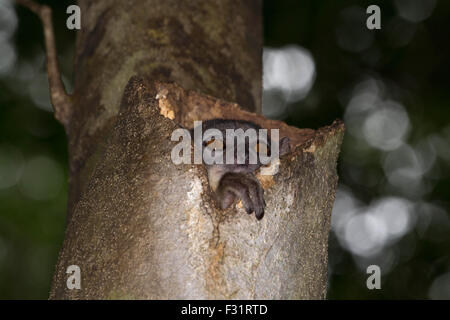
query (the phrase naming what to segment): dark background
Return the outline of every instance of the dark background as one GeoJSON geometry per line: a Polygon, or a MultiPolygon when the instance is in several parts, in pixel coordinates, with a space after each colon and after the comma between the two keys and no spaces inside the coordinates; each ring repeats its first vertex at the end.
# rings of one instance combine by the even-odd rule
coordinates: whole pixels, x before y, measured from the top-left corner
{"type": "MultiPolygon", "coordinates": [[[[347,129],[338,168],[340,179],[333,215],[329,246],[329,282],[328,299],[450,299],[450,218],[449,214],[450,162],[450,104],[449,61],[450,1],[439,0],[345,1],[326,0],[294,1],[266,0],[264,10],[264,49],[265,86],[263,110],[266,115],[299,127],[317,128],[331,123],[336,118],[344,119],[347,129]],[[366,25],[366,7],[377,3],[381,9],[381,30],[367,30],[366,25]],[[379,265],[382,275],[381,290],[368,290],[366,284],[368,265],[379,265]]],[[[47,299],[57,253],[63,241],[67,192],[67,146],[63,129],[53,118],[48,92],[41,24],[35,15],[22,8],[15,8],[11,1],[0,0],[0,299],[47,299]]],[[[66,8],[72,1],[44,1],[54,9],[54,23],[64,82],[70,91],[75,32],[66,28],[66,8]]]]}

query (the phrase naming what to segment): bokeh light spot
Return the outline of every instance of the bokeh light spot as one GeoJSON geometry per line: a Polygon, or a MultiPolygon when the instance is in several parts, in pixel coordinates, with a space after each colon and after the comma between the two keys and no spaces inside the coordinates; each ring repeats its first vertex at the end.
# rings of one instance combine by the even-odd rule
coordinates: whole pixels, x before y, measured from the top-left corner
{"type": "Polygon", "coordinates": [[[383,150],[393,150],[402,145],[410,126],[408,115],[403,106],[398,103],[391,101],[384,102],[384,103],[367,117],[363,126],[363,133],[368,143],[374,147],[383,150]]]}
{"type": "Polygon", "coordinates": [[[23,175],[21,181],[21,190],[24,195],[35,200],[49,200],[57,196],[61,190],[63,182],[63,171],[59,164],[51,158],[44,156],[38,156],[33,158],[26,163],[23,175]]]}
{"type": "Polygon", "coordinates": [[[290,45],[279,49],[265,48],[263,56],[264,76],[263,80],[264,86],[264,90],[280,90],[286,101],[290,102],[297,101],[305,97],[311,88],[315,78],[315,65],[313,57],[306,49],[296,45],[290,45]]]}
{"type": "Polygon", "coordinates": [[[8,145],[0,145],[0,189],[8,188],[14,186],[19,180],[23,171],[24,161],[22,153],[16,148],[12,146],[8,145]]]}
{"type": "Polygon", "coordinates": [[[431,16],[436,4],[436,0],[419,0],[421,1],[413,0],[395,0],[394,3],[400,17],[406,20],[413,22],[419,22],[424,20],[431,16]]]}
{"type": "Polygon", "coordinates": [[[449,272],[440,276],[435,279],[434,280],[429,290],[429,291],[428,295],[430,299],[437,300],[450,300],[450,272],[449,272]]]}
{"type": "Polygon", "coordinates": [[[16,54],[14,46],[10,40],[16,29],[18,23],[16,14],[13,5],[13,1],[0,0],[0,75],[8,74],[14,66],[16,59],[16,54]]]}

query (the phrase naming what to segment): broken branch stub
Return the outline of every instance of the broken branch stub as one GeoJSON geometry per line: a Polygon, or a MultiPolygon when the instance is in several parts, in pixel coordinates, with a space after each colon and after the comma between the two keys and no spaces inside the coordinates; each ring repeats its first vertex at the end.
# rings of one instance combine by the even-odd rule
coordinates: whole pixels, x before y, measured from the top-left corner
{"type": "Polygon", "coordinates": [[[42,23],[44,34],[47,70],[49,84],[50,96],[54,111],[55,118],[64,126],[66,133],[69,131],[69,127],[73,110],[72,96],[67,93],[61,78],[61,73],[59,69],[59,65],[54,32],[52,16],[52,11],[50,7],[43,5],[31,0],[16,0],[17,3],[27,8],[36,14],[40,19],[42,23]]]}
{"type": "Polygon", "coordinates": [[[336,164],[344,129],[343,123],[337,121],[330,126],[317,130],[299,129],[240,110],[237,106],[193,91],[186,91],[174,84],[156,83],[149,84],[140,79],[132,78],[125,89],[119,114],[102,159],[96,167],[67,227],[65,241],[58,260],[50,298],[55,299],[253,299],[316,299],[325,297],[327,278],[327,249],[330,218],[337,183],[336,164]],[[265,128],[280,128],[280,136],[288,136],[291,141],[291,152],[280,159],[280,169],[275,176],[258,177],[265,189],[266,215],[259,222],[237,205],[225,211],[218,209],[208,185],[205,171],[201,165],[175,165],[171,160],[171,149],[178,143],[170,141],[171,133],[180,126],[192,127],[193,120],[205,120],[212,118],[232,118],[253,121],[265,128]],[[66,285],[67,277],[66,268],[74,264],[81,268],[81,290],[69,290],[66,285]]]}

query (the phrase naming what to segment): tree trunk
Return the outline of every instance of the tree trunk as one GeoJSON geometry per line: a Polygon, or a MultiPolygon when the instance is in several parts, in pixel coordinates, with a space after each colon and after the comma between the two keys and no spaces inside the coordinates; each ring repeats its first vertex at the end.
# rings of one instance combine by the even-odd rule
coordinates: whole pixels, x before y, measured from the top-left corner
{"type": "Polygon", "coordinates": [[[340,121],[317,131],[290,127],[281,122],[268,120],[257,114],[261,111],[262,52],[261,1],[202,1],[156,0],[112,1],[79,0],[82,14],[82,28],[77,37],[73,107],[67,129],[69,144],[70,168],[68,218],[65,240],[58,259],[50,295],[51,299],[85,299],[126,298],[149,299],[267,299],[325,298],[327,279],[327,246],[331,211],[337,182],[336,163],[344,127],[340,121]],[[266,215],[260,222],[238,206],[225,211],[218,209],[208,185],[204,167],[197,165],[175,165],[170,158],[172,148],[171,133],[180,125],[192,128],[193,120],[228,118],[251,120],[267,128],[280,128],[280,136],[290,136],[292,152],[281,159],[279,171],[275,176],[258,176],[265,189],[266,215]],[[68,290],[66,268],[77,264],[81,270],[81,289],[68,290]]]}

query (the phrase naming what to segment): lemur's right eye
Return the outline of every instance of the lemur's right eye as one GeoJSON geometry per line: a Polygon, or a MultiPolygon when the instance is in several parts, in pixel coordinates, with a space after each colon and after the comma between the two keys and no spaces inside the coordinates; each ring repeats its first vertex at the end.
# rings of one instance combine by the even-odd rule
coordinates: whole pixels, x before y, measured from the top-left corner
{"type": "Polygon", "coordinates": [[[255,151],[258,153],[262,153],[266,155],[267,155],[268,150],[268,146],[263,142],[258,142],[255,146],[255,151]]]}

